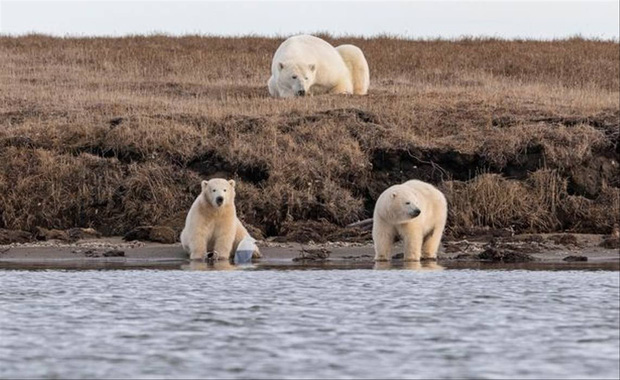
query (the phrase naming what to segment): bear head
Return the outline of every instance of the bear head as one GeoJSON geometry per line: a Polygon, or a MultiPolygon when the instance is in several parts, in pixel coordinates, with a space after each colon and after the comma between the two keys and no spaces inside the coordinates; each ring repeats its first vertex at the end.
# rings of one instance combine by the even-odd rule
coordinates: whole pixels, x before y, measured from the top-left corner
{"type": "Polygon", "coordinates": [[[309,94],[310,87],[314,84],[316,73],[316,65],[312,63],[303,64],[297,63],[291,63],[279,62],[278,67],[279,73],[277,81],[278,89],[282,97],[304,96],[309,94]]]}
{"type": "Polygon", "coordinates": [[[398,223],[403,223],[411,220],[417,217],[421,214],[420,203],[415,193],[406,189],[402,189],[398,185],[387,191],[387,196],[389,200],[388,205],[389,205],[387,210],[385,210],[385,215],[392,221],[398,223]]]}
{"type": "Polygon", "coordinates": [[[201,184],[202,188],[202,195],[205,201],[216,209],[222,207],[229,205],[234,205],[235,191],[235,181],[217,178],[206,181],[204,179],[201,184]]]}

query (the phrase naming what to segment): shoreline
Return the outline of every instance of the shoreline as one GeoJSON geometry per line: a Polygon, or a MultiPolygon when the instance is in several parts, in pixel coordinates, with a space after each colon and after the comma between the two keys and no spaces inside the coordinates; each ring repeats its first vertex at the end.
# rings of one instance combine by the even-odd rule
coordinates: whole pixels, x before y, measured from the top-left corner
{"type": "MultiPolygon", "coordinates": [[[[356,243],[343,242],[305,243],[262,241],[258,242],[262,257],[253,261],[252,267],[259,269],[314,268],[373,269],[441,269],[445,268],[482,269],[494,268],[537,269],[551,268],[556,269],[597,269],[620,270],[620,254],[617,249],[598,246],[605,235],[575,234],[529,234],[512,236],[508,238],[470,237],[466,239],[445,239],[436,262],[406,262],[397,256],[401,251],[400,243],[395,245],[395,254],[392,261],[387,263],[373,263],[374,252],[372,242],[356,243]],[[517,255],[517,259],[490,260],[479,258],[483,252],[505,252],[517,255]],[[573,258],[570,262],[565,260],[569,256],[573,258]]],[[[69,269],[110,267],[115,268],[155,268],[211,270],[237,268],[233,264],[221,262],[208,264],[203,262],[190,262],[179,243],[169,244],[138,241],[124,241],[121,236],[108,238],[84,239],[69,243],[53,240],[0,246],[0,269],[41,268],[69,269]]]]}

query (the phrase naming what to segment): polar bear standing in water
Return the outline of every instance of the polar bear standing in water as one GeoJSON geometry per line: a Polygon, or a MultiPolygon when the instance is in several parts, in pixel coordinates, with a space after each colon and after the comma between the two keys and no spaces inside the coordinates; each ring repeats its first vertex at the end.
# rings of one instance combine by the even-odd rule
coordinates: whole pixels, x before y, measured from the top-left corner
{"type": "Polygon", "coordinates": [[[383,192],[378,199],[374,211],[372,232],[375,250],[375,261],[390,261],[393,243],[396,237],[400,236],[404,243],[404,261],[418,261],[422,258],[435,259],[447,219],[447,202],[443,193],[428,183],[417,180],[411,180],[402,184],[392,186],[383,192]]]}
{"type": "Polygon", "coordinates": [[[328,93],[335,94],[348,94],[363,95],[367,94],[369,83],[369,68],[363,53],[359,48],[353,45],[341,45],[335,48],[324,40],[310,35],[301,35],[292,37],[282,43],[274,54],[271,70],[272,74],[268,82],[270,96],[287,98],[296,96],[315,95],[328,93]]]}

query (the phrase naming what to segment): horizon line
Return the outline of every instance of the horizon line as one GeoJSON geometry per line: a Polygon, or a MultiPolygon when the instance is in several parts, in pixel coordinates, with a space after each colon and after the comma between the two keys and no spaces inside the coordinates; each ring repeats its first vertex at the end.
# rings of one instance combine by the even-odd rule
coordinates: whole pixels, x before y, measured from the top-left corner
{"type": "Polygon", "coordinates": [[[323,31],[293,33],[289,34],[271,33],[273,34],[250,33],[228,34],[198,33],[173,33],[157,31],[142,33],[104,34],[83,34],[67,33],[63,35],[33,31],[18,33],[5,33],[0,31],[0,38],[14,38],[38,36],[42,37],[64,39],[94,39],[98,38],[109,39],[120,39],[125,38],[148,37],[187,38],[187,37],[240,39],[247,38],[285,39],[295,35],[307,34],[315,36],[338,39],[348,38],[361,40],[384,39],[394,39],[408,41],[453,41],[476,40],[519,41],[536,41],[547,42],[573,40],[581,40],[603,42],[620,42],[620,37],[586,36],[577,33],[563,36],[547,37],[524,37],[520,36],[508,37],[493,35],[472,35],[464,34],[456,37],[438,36],[414,36],[392,33],[378,33],[370,35],[364,35],[344,33],[334,33],[323,31]]]}

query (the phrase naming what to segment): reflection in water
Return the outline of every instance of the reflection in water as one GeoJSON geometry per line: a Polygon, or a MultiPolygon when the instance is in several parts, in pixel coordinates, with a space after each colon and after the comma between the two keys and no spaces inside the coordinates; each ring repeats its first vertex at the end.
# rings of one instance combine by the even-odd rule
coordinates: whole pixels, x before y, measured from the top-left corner
{"type": "Polygon", "coordinates": [[[196,261],[193,260],[188,263],[180,266],[182,270],[193,271],[229,271],[236,270],[243,267],[232,264],[227,260],[222,260],[210,262],[196,261]]]}
{"type": "Polygon", "coordinates": [[[435,261],[397,261],[387,262],[375,262],[373,269],[376,270],[380,270],[401,269],[419,271],[440,271],[444,269],[444,267],[440,265],[435,261]]]}

